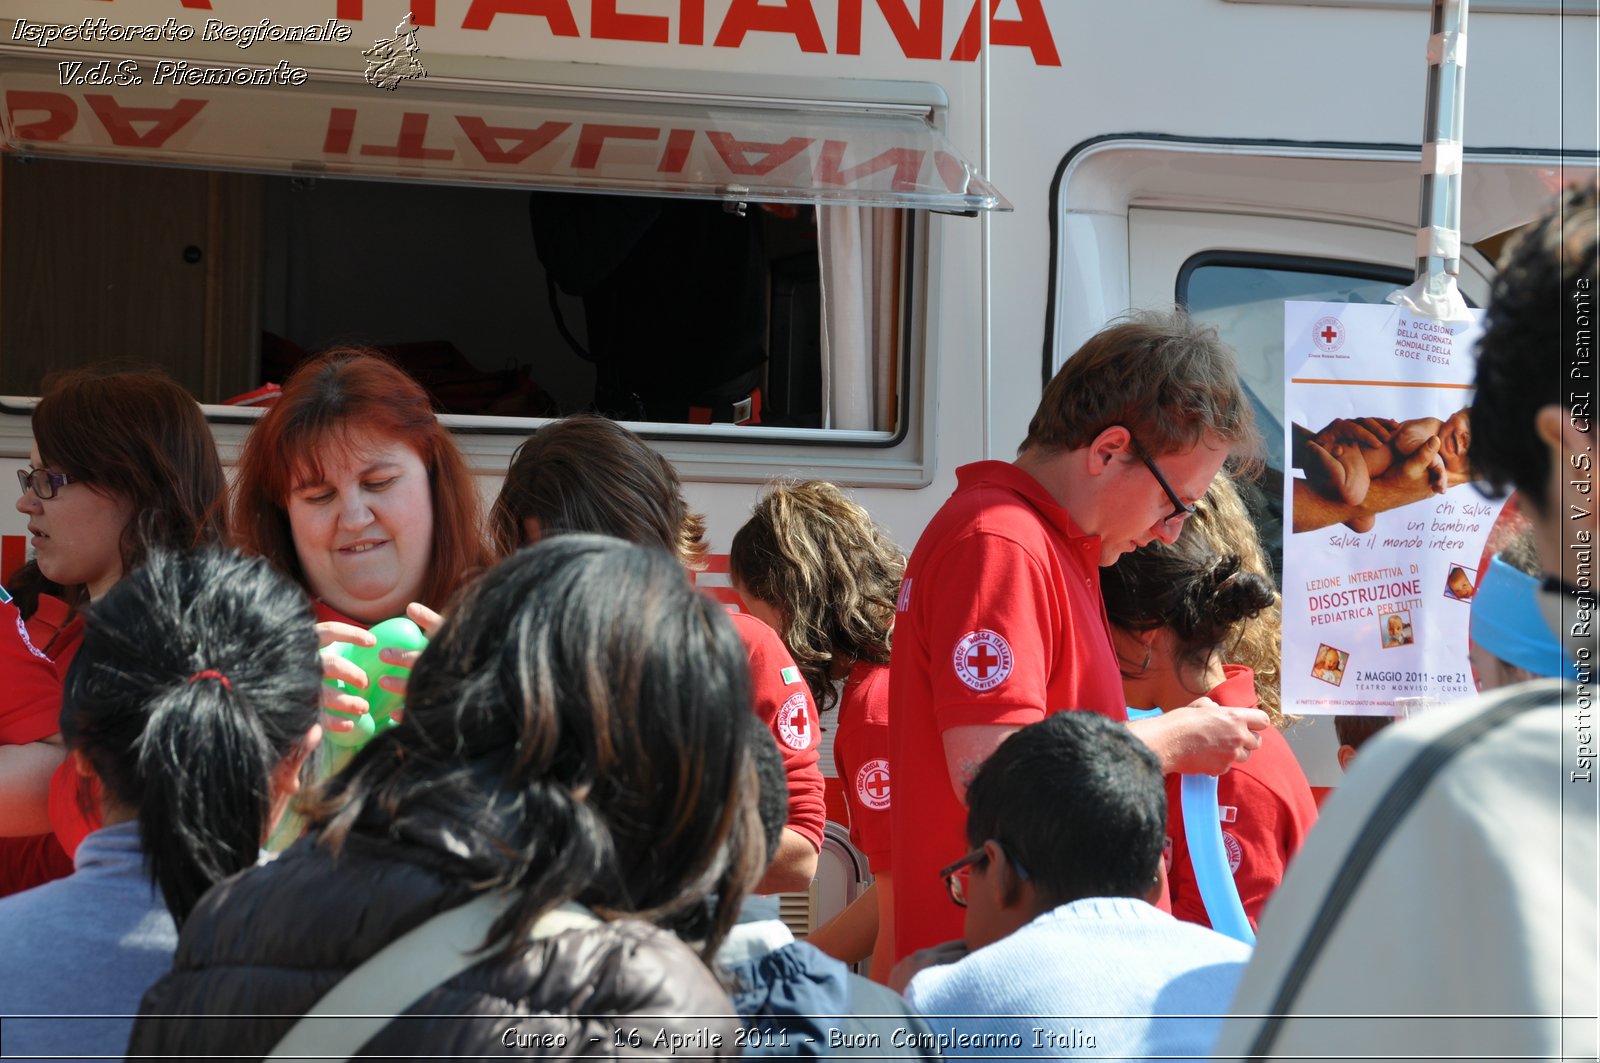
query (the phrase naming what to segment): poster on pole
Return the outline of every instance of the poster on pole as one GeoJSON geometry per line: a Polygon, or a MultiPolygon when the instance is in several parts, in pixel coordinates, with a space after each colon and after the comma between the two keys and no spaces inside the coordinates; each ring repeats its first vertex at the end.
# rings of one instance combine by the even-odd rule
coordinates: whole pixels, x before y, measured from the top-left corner
{"type": "Polygon", "coordinates": [[[1286,452],[1282,692],[1285,711],[1300,714],[1392,715],[1398,698],[1453,700],[1475,692],[1466,646],[1471,602],[1485,545],[1503,502],[1487,500],[1475,488],[1467,459],[1475,345],[1481,330],[1481,310],[1468,322],[1444,322],[1416,316],[1398,306],[1291,301],[1285,303],[1286,452]]]}

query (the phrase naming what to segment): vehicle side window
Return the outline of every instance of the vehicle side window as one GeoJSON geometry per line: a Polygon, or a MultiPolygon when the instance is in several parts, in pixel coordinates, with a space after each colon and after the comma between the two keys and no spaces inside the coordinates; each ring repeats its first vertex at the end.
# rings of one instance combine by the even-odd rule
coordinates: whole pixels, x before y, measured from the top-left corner
{"type": "MultiPolygon", "coordinates": [[[[443,413],[520,418],[552,417],[593,409],[629,421],[897,433],[905,398],[911,212],[883,207],[739,204],[712,200],[245,174],[46,159],[21,164],[5,164],[4,231],[37,234],[29,269],[8,270],[0,295],[0,394],[35,395],[50,372],[127,355],[158,363],[206,403],[262,404],[308,354],[333,345],[358,344],[384,349],[428,389],[443,413]],[[92,224],[83,222],[85,202],[96,203],[92,224]]],[[[507,424],[504,431],[524,436],[530,426],[507,424]]]]}
{"type": "Polygon", "coordinates": [[[1356,303],[1381,303],[1389,293],[1408,284],[1412,277],[1405,271],[1338,261],[1258,254],[1205,252],[1186,261],[1178,279],[1176,296],[1196,320],[1213,325],[1238,354],[1242,379],[1264,442],[1265,471],[1257,483],[1243,491],[1280,581],[1281,563],[1284,461],[1285,363],[1283,344],[1283,302],[1288,299],[1356,303]]]}

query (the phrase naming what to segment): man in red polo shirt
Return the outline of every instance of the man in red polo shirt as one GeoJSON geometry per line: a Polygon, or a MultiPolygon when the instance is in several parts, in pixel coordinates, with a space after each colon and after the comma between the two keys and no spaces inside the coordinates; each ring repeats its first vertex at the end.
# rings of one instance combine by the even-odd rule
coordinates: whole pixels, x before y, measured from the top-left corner
{"type": "MultiPolygon", "coordinates": [[[[965,786],[988,755],[1012,732],[1057,711],[1088,710],[1125,722],[1126,702],[1100,595],[1099,568],[1154,539],[1171,542],[1232,449],[1248,448],[1257,440],[1232,354],[1211,329],[1196,326],[1183,315],[1144,315],[1104,328],[1073,355],[1047,387],[1015,462],[981,462],[959,468],[957,489],[925,529],[909,561],[897,608],[890,686],[891,761],[896,767],[891,820],[895,875],[894,928],[897,957],[962,936],[962,913],[951,901],[937,871],[964,856],[965,786]]],[[[1131,725],[1162,760],[1163,771],[1221,773],[1256,747],[1269,719],[1258,709],[1224,709],[1202,698],[1194,705],[1131,725]]]]}

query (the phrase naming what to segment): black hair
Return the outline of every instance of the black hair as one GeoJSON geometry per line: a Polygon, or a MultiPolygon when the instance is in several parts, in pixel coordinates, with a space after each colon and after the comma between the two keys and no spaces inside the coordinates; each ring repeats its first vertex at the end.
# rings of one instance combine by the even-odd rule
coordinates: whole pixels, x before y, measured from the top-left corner
{"type": "Polygon", "coordinates": [[[1167,628],[1175,639],[1178,658],[1186,664],[1203,665],[1217,650],[1224,650],[1239,626],[1276,603],[1276,593],[1269,578],[1243,569],[1239,554],[1218,555],[1197,530],[1186,527],[1173,544],[1153,542],[1120,558],[1113,566],[1101,570],[1102,591],[1108,619],[1113,626],[1133,633],[1167,628]]]}
{"type": "Polygon", "coordinates": [[[25,620],[30,619],[35,615],[41,596],[48,595],[65,600],[69,589],[48,579],[39,569],[35,559],[29,559],[14,572],[5,584],[5,588],[12,597],[12,603],[25,620]]]}
{"type": "Polygon", "coordinates": [[[1357,750],[1368,740],[1380,731],[1394,722],[1393,717],[1380,715],[1335,715],[1334,720],[1335,734],[1340,745],[1347,745],[1357,750]]]}
{"type": "Polygon", "coordinates": [[[764,868],[747,742],[738,720],[751,715],[748,664],[742,644],[721,606],[692,588],[682,567],[666,552],[595,535],[568,534],[516,552],[472,584],[438,630],[409,678],[405,724],[371,741],[308,813],[322,843],[338,851],[352,835],[415,838],[458,879],[515,892],[517,899],[491,930],[489,940],[513,949],[544,911],[575,899],[605,914],[628,914],[663,923],[718,894],[705,952],[713,953],[764,868]],[[449,847],[426,843],[441,836],[440,822],[448,828],[449,847]]]}
{"type": "Polygon", "coordinates": [[[1089,711],[1066,711],[1052,715],[1009,736],[984,763],[968,789],[967,837],[973,849],[992,839],[1027,872],[1031,882],[1051,907],[1088,897],[1145,897],[1154,884],[1166,834],[1167,803],[1161,766],[1155,754],[1124,725],[1089,711]]]}
{"type": "Polygon", "coordinates": [[[269,824],[274,772],[317,721],[321,673],[312,609],[302,590],[260,559],[213,547],[181,553],[152,549],[143,563],[86,610],[86,631],[64,682],[60,729],[68,747],[87,756],[106,794],[137,812],[146,867],[180,926],[202,894],[219,880],[255,864],[269,824]]]}
{"type": "Polygon", "coordinates": [[[1595,184],[1570,188],[1558,206],[1519,238],[1503,258],[1491,294],[1483,335],[1479,341],[1475,388],[1470,417],[1469,463],[1500,497],[1510,485],[1522,493],[1543,513],[1549,506],[1550,453],[1535,430],[1535,418],[1541,408],[1563,403],[1574,350],[1590,346],[1582,337],[1591,334],[1600,279],[1600,205],[1595,184]]]}

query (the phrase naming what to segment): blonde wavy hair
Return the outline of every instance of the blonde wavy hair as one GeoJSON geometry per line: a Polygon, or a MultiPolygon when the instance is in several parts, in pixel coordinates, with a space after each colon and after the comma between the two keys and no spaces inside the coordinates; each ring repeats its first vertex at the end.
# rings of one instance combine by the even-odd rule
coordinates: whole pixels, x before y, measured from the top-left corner
{"type": "Polygon", "coordinates": [[[729,559],[731,579],[745,592],[773,607],[784,622],[780,633],[820,707],[827,708],[837,698],[831,681],[836,668],[858,661],[888,663],[897,594],[906,563],[904,554],[861,506],[849,499],[837,486],[823,480],[775,485],[755,506],[751,517],[733,538],[729,559]]]}
{"type": "MultiPolygon", "coordinates": [[[[1220,473],[1197,505],[1197,511],[1187,524],[1217,555],[1238,555],[1241,570],[1258,574],[1270,582],[1274,579],[1272,566],[1240,493],[1227,473],[1220,473]]],[[[1229,654],[1229,662],[1247,666],[1253,669],[1259,707],[1268,713],[1274,726],[1282,729],[1294,720],[1281,712],[1281,678],[1282,618],[1281,595],[1276,595],[1273,604],[1242,624],[1229,654]]]]}

